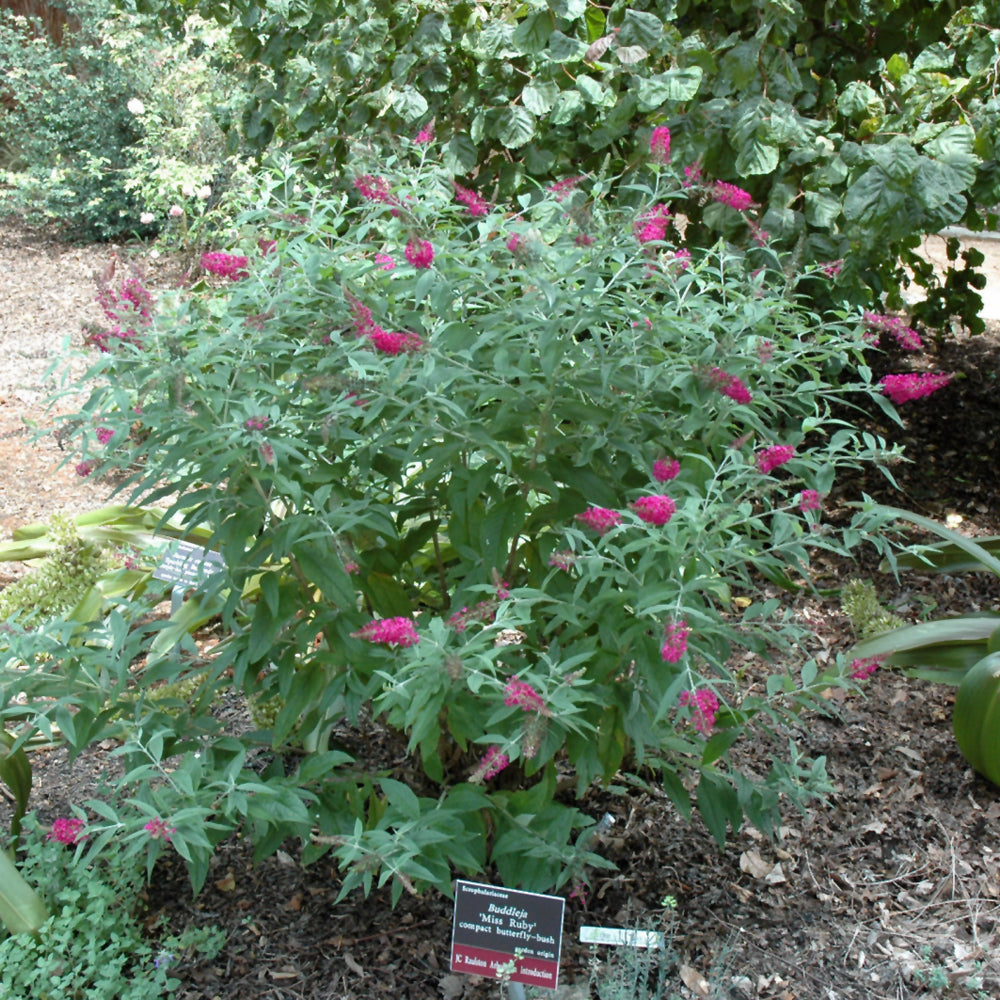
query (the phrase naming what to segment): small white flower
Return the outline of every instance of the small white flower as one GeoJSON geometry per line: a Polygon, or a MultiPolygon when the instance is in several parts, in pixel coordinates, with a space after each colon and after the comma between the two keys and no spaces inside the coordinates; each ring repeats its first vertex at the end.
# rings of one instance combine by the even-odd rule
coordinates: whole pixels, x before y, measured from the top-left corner
{"type": "Polygon", "coordinates": [[[155,215],[150,212],[145,212],[140,215],[140,223],[144,225],[152,224],[155,220],[155,215]]]}
{"type": "Polygon", "coordinates": [[[201,200],[208,200],[212,194],[212,189],[209,185],[205,185],[197,191],[197,197],[201,200]]]}
{"type": "Polygon", "coordinates": [[[174,218],[178,218],[183,216],[184,212],[183,208],[179,205],[175,204],[170,207],[169,211],[169,215],[174,218]]]}
{"type": "Polygon", "coordinates": [[[195,197],[196,193],[196,189],[191,185],[185,185],[181,191],[183,197],[187,198],[191,198],[195,197]]]}
{"type": "Polygon", "coordinates": [[[139,116],[145,113],[145,107],[142,101],[138,98],[134,97],[127,102],[127,110],[134,115],[139,116]]]}

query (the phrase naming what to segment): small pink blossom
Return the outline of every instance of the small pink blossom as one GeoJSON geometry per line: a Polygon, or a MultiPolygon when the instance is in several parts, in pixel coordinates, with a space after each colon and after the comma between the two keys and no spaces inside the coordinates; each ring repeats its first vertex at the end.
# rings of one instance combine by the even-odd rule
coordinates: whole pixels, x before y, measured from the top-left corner
{"type": "Polygon", "coordinates": [[[639,497],[630,506],[643,521],[655,526],[662,526],[668,524],[676,510],[676,502],[666,495],[649,495],[639,497]]]}
{"type": "Polygon", "coordinates": [[[602,536],[609,530],[619,524],[622,516],[619,512],[605,508],[593,506],[583,512],[576,515],[576,519],[602,536]]]}
{"type": "Polygon", "coordinates": [[[672,258],[672,262],[681,272],[689,269],[692,256],[690,250],[684,246],[674,251],[672,258]]]}
{"type": "Polygon", "coordinates": [[[903,350],[914,351],[922,349],[923,343],[918,333],[906,324],[904,320],[900,317],[880,315],[867,310],[863,315],[863,319],[866,329],[865,340],[874,345],[878,344],[882,333],[888,333],[903,350]]]}
{"type": "Polygon", "coordinates": [[[418,269],[426,269],[430,267],[434,257],[433,245],[427,240],[412,239],[407,244],[404,251],[405,258],[412,266],[418,269]]]}
{"type": "Polygon", "coordinates": [[[368,340],[379,352],[393,356],[405,353],[412,353],[421,349],[423,345],[422,339],[416,334],[404,331],[394,332],[389,332],[375,325],[366,335],[368,340]]]}
{"type": "Polygon", "coordinates": [[[259,454],[262,462],[266,465],[275,465],[276,461],[275,453],[272,445],[265,441],[259,445],[259,454]]]}
{"type": "Polygon", "coordinates": [[[84,822],[77,818],[57,818],[52,825],[52,829],[45,839],[70,846],[77,844],[83,837],[84,822]]]}
{"type": "Polygon", "coordinates": [[[110,442],[114,435],[114,430],[107,427],[98,427],[96,430],[96,438],[100,444],[105,445],[110,442]]]}
{"type": "Polygon", "coordinates": [[[773,342],[766,339],[758,341],[756,348],[758,358],[763,364],[767,364],[772,360],[775,348],[773,342]]]}
{"type": "Polygon", "coordinates": [[[772,445],[761,450],[756,457],[756,465],[761,474],[768,474],[776,468],[786,463],[795,456],[795,446],[785,445],[772,445]]]}
{"type": "Polygon", "coordinates": [[[398,203],[398,199],[392,194],[389,184],[383,177],[377,177],[367,174],[356,177],[353,182],[356,189],[362,197],[369,201],[394,205],[398,203]]]}
{"type": "Polygon", "coordinates": [[[390,271],[394,269],[395,265],[394,259],[389,255],[382,253],[377,253],[374,258],[376,263],[379,265],[379,269],[383,271],[390,271]]]}
{"type": "Polygon", "coordinates": [[[350,575],[357,575],[360,571],[360,565],[355,561],[347,561],[343,563],[343,568],[346,573],[350,575]]]}
{"type": "Polygon", "coordinates": [[[184,212],[183,208],[179,205],[176,204],[171,206],[168,213],[170,217],[179,218],[183,216],[184,212]]]}
{"type": "Polygon", "coordinates": [[[265,257],[277,251],[277,240],[262,237],[257,240],[258,248],[262,256],[265,257]]]}
{"type": "Polygon", "coordinates": [[[412,619],[405,617],[394,617],[387,619],[374,619],[356,632],[351,633],[352,637],[360,638],[372,643],[393,646],[406,647],[414,645],[420,640],[412,619]]]}
{"type": "Polygon", "coordinates": [[[824,496],[816,490],[808,489],[803,489],[799,495],[798,502],[799,509],[804,513],[810,511],[822,509],[824,496]]]}
{"type": "Polygon", "coordinates": [[[157,840],[162,840],[165,842],[170,842],[171,836],[176,832],[175,828],[171,827],[161,818],[157,817],[145,824],[144,829],[148,832],[150,839],[157,840]]]}
{"type": "Polygon", "coordinates": [[[664,639],[660,650],[662,659],[666,662],[674,663],[678,662],[687,650],[688,638],[690,630],[685,620],[668,623],[664,630],[664,639]]]}
{"type": "Polygon", "coordinates": [[[478,783],[494,778],[510,764],[509,756],[501,752],[500,747],[492,745],[487,750],[470,778],[471,783],[478,783]]]}
{"type": "Polygon", "coordinates": [[[640,243],[661,242],[665,240],[670,218],[670,210],[666,204],[661,203],[654,206],[641,214],[636,221],[634,228],[635,237],[640,243]]]}
{"type": "Polygon", "coordinates": [[[721,181],[717,181],[712,188],[712,196],[715,201],[728,206],[738,211],[745,211],[754,205],[753,200],[749,193],[735,185],[721,181]]]}
{"type": "Polygon", "coordinates": [[[544,715],[548,715],[549,711],[542,698],[531,685],[514,677],[510,676],[506,682],[504,704],[509,707],[518,707],[527,712],[537,712],[544,715]]]}
{"type": "Polygon", "coordinates": [[[710,736],[715,724],[716,716],[719,706],[719,701],[715,694],[706,688],[693,691],[687,690],[681,693],[679,704],[693,709],[691,722],[696,731],[705,736],[710,736]]]}
{"type": "Polygon", "coordinates": [[[209,273],[235,281],[247,277],[248,257],[241,255],[237,255],[224,252],[204,253],[200,260],[201,267],[209,273]]]}
{"type": "Polygon", "coordinates": [[[248,418],[245,422],[246,429],[255,430],[263,430],[269,425],[269,418],[266,416],[254,416],[248,418]]]}
{"type": "Polygon", "coordinates": [[[724,395],[741,404],[749,404],[753,397],[746,385],[737,377],[729,374],[717,367],[713,367],[710,372],[709,377],[713,386],[724,395]]]}
{"type": "Polygon", "coordinates": [[[81,461],[75,465],[75,471],[77,475],[83,478],[90,476],[96,466],[97,463],[92,461],[81,461]]]}
{"type": "Polygon", "coordinates": [[[518,255],[523,252],[525,245],[525,240],[521,235],[515,233],[508,238],[505,244],[507,249],[513,254],[518,255]]]}
{"type": "Polygon", "coordinates": [[[669,128],[665,126],[659,126],[654,128],[650,137],[650,151],[653,161],[664,164],[670,163],[670,154],[671,134],[669,128]]]}
{"type": "Polygon", "coordinates": [[[699,185],[702,180],[701,168],[697,163],[684,168],[684,175],[685,179],[682,183],[682,187],[691,187],[699,185]]]}
{"type": "Polygon", "coordinates": [[[481,217],[487,215],[490,209],[489,203],[476,192],[460,185],[456,182],[453,183],[456,199],[466,207],[468,214],[474,217],[481,217]]]}
{"type": "Polygon", "coordinates": [[[843,259],[839,259],[826,262],[820,264],[820,268],[826,277],[832,279],[840,274],[844,262],[843,259]]]}
{"type": "Polygon", "coordinates": [[[879,382],[882,392],[890,398],[897,405],[927,396],[950,383],[953,376],[947,373],[911,373],[909,374],[890,374],[883,377],[879,382]]]}
{"type": "Polygon", "coordinates": [[[577,234],[574,241],[576,246],[581,247],[591,246],[594,242],[594,238],[585,233],[582,232],[577,234]]]}
{"type": "Polygon", "coordinates": [[[548,565],[567,572],[573,568],[576,560],[576,555],[570,550],[558,550],[551,554],[548,561],[548,565]]]}
{"type": "Polygon", "coordinates": [[[415,144],[420,145],[428,145],[434,141],[434,123],[432,122],[420,129],[414,139],[415,144]]]}
{"type": "Polygon", "coordinates": [[[653,478],[658,482],[666,482],[675,479],[680,471],[680,464],[676,459],[668,458],[661,458],[654,461],[652,468],[653,478]]]}
{"type": "Polygon", "coordinates": [[[585,175],[577,175],[551,184],[548,189],[555,197],[558,202],[560,202],[575,190],[580,183],[585,179],[585,175]]]}
{"type": "Polygon", "coordinates": [[[849,674],[851,678],[859,681],[869,679],[880,667],[885,657],[873,657],[853,660],[849,668],[849,674]]]}

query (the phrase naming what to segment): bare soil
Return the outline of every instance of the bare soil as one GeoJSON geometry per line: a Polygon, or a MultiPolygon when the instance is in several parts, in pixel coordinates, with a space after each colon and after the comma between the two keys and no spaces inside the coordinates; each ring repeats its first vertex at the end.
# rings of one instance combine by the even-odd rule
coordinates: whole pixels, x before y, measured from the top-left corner
{"type": "MultiPolygon", "coordinates": [[[[658,921],[665,895],[675,897],[669,996],[788,1000],[883,1000],[942,996],[980,1000],[1000,996],[1000,791],[969,770],[950,733],[952,690],[881,671],[870,681],[866,697],[834,697],[835,716],[806,718],[795,738],[807,756],[824,756],[833,790],[825,803],[789,813],[775,842],[745,827],[720,852],[699,820],[684,823],[658,788],[618,796],[594,791],[581,805],[593,815],[615,818],[600,847],[618,871],[594,874],[588,896],[567,901],[559,996],[587,998],[593,962],[613,959],[612,948],[591,949],[578,943],[580,925],[633,926],[658,921]]],[[[335,903],[341,877],[327,862],[303,870],[292,847],[254,868],[248,845],[236,839],[222,845],[203,894],[192,898],[180,859],[168,855],[155,869],[147,896],[150,925],[162,917],[172,929],[213,924],[228,931],[228,944],[213,962],[182,966],[180,1000],[325,1000],[498,997],[496,983],[449,972],[451,902],[437,892],[404,898],[394,911],[384,891],[335,903]]],[[[55,385],[44,371],[63,356],[65,342],[81,344],[80,322],[101,319],[93,303],[93,274],[106,268],[111,255],[144,257],[132,248],[65,247],[41,232],[8,220],[0,225],[0,464],[0,540],[19,525],[104,504],[108,487],[77,477],[51,433],[34,440],[31,432],[53,426],[42,401],[55,385]]],[[[895,468],[898,490],[873,474],[841,485],[840,503],[868,495],[962,525],[970,534],[1000,534],[998,466],[1000,327],[980,338],[950,337],[923,365],[961,375],[950,387],[906,409],[906,426],[900,429],[874,413],[865,419],[872,430],[905,443],[912,462],[895,468]]],[[[1000,583],[992,577],[907,575],[899,582],[880,573],[871,554],[859,552],[857,565],[821,564],[820,585],[833,588],[854,575],[876,580],[885,599],[906,619],[997,607],[1000,583]]],[[[61,750],[35,754],[34,808],[45,822],[66,814],[70,804],[94,795],[109,761],[106,750],[97,748],[69,766],[61,750]]],[[[795,610],[813,629],[812,655],[834,656],[854,639],[835,598],[795,597],[795,610]]],[[[766,768],[775,748],[760,742],[741,751],[742,765],[766,768]]],[[[0,563],[0,585],[20,570],[0,563]]],[[[161,263],[145,256],[147,266],[167,279],[161,263]]],[[[10,812],[0,801],[0,824],[10,812]]]]}

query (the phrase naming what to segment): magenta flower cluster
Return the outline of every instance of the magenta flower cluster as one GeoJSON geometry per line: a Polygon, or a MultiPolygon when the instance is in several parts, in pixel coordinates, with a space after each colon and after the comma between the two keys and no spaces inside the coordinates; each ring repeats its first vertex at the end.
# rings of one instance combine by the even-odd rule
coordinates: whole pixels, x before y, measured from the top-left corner
{"type": "Polygon", "coordinates": [[[852,679],[859,680],[867,680],[878,670],[882,663],[884,658],[876,656],[868,658],[854,659],[850,665],[849,670],[849,674],[852,679]]]}
{"type": "Polygon", "coordinates": [[[427,240],[411,239],[407,244],[404,250],[404,255],[407,261],[414,267],[418,269],[426,269],[430,267],[434,257],[433,245],[427,240]]]}
{"type": "Polygon", "coordinates": [[[790,461],[795,455],[795,447],[788,445],[772,445],[761,450],[756,457],[756,465],[761,474],[768,474],[776,468],[790,461]]]}
{"type": "Polygon", "coordinates": [[[661,458],[654,461],[652,468],[653,478],[658,482],[666,482],[674,479],[680,473],[680,463],[675,459],[665,458],[661,458]]]}
{"type": "Polygon", "coordinates": [[[453,182],[456,200],[465,206],[469,215],[473,217],[482,217],[489,213],[489,203],[476,192],[457,183],[453,182]]]}
{"type": "Polygon", "coordinates": [[[165,821],[157,817],[144,824],[144,828],[148,833],[151,839],[156,840],[162,840],[169,843],[173,834],[177,831],[175,828],[169,826],[165,821]]]}
{"type": "Polygon", "coordinates": [[[266,416],[255,416],[247,418],[245,425],[247,429],[260,431],[266,428],[269,423],[269,418],[266,416]]]}
{"type": "Polygon", "coordinates": [[[558,202],[560,202],[571,193],[576,190],[577,186],[585,179],[584,175],[577,175],[551,184],[548,189],[555,197],[558,202]]]}
{"type": "Polygon", "coordinates": [[[719,703],[717,696],[711,691],[706,688],[693,691],[687,690],[681,693],[679,704],[692,709],[691,721],[695,730],[706,737],[710,735],[715,726],[719,703]]]}
{"type": "Polygon", "coordinates": [[[917,332],[906,324],[901,317],[880,315],[867,310],[863,315],[863,319],[867,332],[866,339],[876,347],[883,333],[892,337],[903,350],[912,351],[920,350],[923,346],[922,340],[917,332]]]}
{"type": "Polygon", "coordinates": [[[752,394],[745,384],[737,377],[727,373],[719,367],[713,367],[709,374],[710,382],[719,392],[738,403],[745,404],[752,402],[752,394]]]}
{"type": "Polygon", "coordinates": [[[233,281],[248,277],[248,258],[243,255],[239,255],[222,252],[209,252],[202,255],[200,261],[201,267],[209,273],[233,281]]]}
{"type": "Polygon", "coordinates": [[[351,633],[352,637],[360,638],[372,643],[400,647],[414,646],[420,639],[412,619],[405,617],[394,617],[386,619],[375,619],[368,623],[356,632],[351,633]]]}
{"type": "Polygon", "coordinates": [[[798,502],[799,509],[804,513],[810,511],[822,509],[824,495],[813,489],[803,489],[799,495],[798,502]]]}
{"type": "Polygon", "coordinates": [[[651,157],[654,161],[662,164],[666,164],[670,162],[670,154],[671,134],[669,128],[665,126],[658,126],[652,130],[650,138],[650,151],[651,157]]]}
{"type": "Polygon", "coordinates": [[[660,650],[663,661],[671,663],[676,663],[681,659],[687,650],[690,630],[685,620],[668,623],[664,630],[664,637],[660,650]]]}
{"type": "Polygon", "coordinates": [[[882,392],[892,400],[897,405],[927,396],[947,385],[952,379],[952,375],[947,373],[908,373],[904,374],[890,374],[883,377],[879,382],[882,392]]]}
{"type": "Polygon", "coordinates": [[[543,699],[530,684],[511,676],[506,682],[504,704],[509,707],[517,707],[526,712],[537,712],[547,716],[549,712],[543,699]]]}
{"type": "Polygon", "coordinates": [[[484,754],[470,780],[474,783],[492,779],[509,766],[510,761],[508,755],[502,752],[498,746],[492,744],[484,754]]]}
{"type": "Polygon", "coordinates": [[[636,238],[640,243],[661,242],[665,240],[670,218],[670,211],[667,205],[660,203],[641,214],[636,221],[634,230],[636,238]]]}
{"type": "Polygon", "coordinates": [[[668,496],[662,495],[648,495],[637,498],[631,505],[634,512],[644,521],[655,526],[662,526],[668,524],[676,510],[676,502],[668,496]]]}
{"type": "Polygon", "coordinates": [[[619,512],[603,507],[592,506],[583,512],[576,515],[576,519],[602,536],[621,522],[622,516],[619,512]]]}
{"type": "Polygon", "coordinates": [[[398,199],[392,194],[389,184],[383,177],[366,174],[354,178],[354,186],[361,196],[368,201],[394,205],[398,204],[398,199]]]}
{"type": "Polygon", "coordinates": [[[134,343],[141,347],[141,338],[135,327],[147,326],[151,321],[154,300],[140,280],[135,277],[124,279],[116,291],[108,284],[102,284],[97,296],[97,300],[107,318],[115,325],[106,330],[89,333],[85,341],[102,352],[109,352],[113,341],[134,343]]]}
{"type": "Polygon", "coordinates": [[[347,292],[346,297],[358,336],[366,338],[375,349],[382,353],[393,355],[416,352],[423,347],[423,341],[417,334],[405,331],[389,332],[374,322],[370,309],[354,296],[347,292]]]}
{"type": "Polygon", "coordinates": [[[754,203],[751,195],[740,187],[723,181],[716,181],[711,190],[713,199],[717,202],[728,206],[739,211],[745,211],[752,207],[754,203]]]}
{"type": "Polygon", "coordinates": [[[45,839],[71,846],[76,844],[83,839],[82,832],[84,828],[84,822],[77,818],[58,818],[53,822],[51,830],[45,839]]]}

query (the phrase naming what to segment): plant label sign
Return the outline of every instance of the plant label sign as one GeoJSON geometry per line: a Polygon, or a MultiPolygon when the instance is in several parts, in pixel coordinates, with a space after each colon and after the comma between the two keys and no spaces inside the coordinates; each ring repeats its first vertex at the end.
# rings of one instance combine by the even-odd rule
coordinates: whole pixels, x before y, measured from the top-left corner
{"type": "Polygon", "coordinates": [[[450,967],[455,972],[498,978],[509,973],[509,981],[553,989],[557,986],[565,900],[558,897],[459,880],[456,887],[450,967]]]}
{"type": "Polygon", "coordinates": [[[162,556],[152,575],[156,578],[172,584],[176,588],[188,588],[196,586],[226,565],[221,555],[217,552],[188,542],[179,541],[172,544],[162,556]]]}

